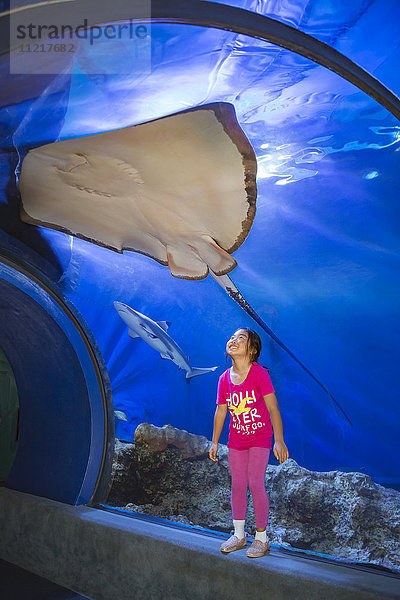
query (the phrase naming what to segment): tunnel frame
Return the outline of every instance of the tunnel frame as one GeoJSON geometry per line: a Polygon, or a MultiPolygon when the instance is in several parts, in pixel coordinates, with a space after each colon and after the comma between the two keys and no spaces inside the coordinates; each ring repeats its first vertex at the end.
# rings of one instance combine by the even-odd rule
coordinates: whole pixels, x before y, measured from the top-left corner
{"type": "MultiPolygon", "coordinates": [[[[54,478],[54,484],[46,480],[46,474],[40,475],[42,466],[35,457],[36,445],[30,445],[28,449],[24,447],[24,413],[30,412],[31,428],[37,428],[37,437],[44,433],[48,438],[47,443],[51,444],[49,430],[43,429],[44,425],[36,419],[35,412],[28,407],[23,397],[19,397],[21,414],[20,436],[15,459],[5,485],[19,491],[40,495],[72,504],[89,504],[102,501],[106,498],[110,484],[114,442],[114,420],[111,387],[103,358],[92,333],[82,317],[72,303],[65,297],[54,283],[38,270],[3,248],[0,252],[0,284],[8,286],[22,294],[20,302],[29,301],[40,307],[41,314],[46,314],[54,325],[51,330],[64,335],[62,342],[66,348],[70,344],[69,355],[76,356],[74,367],[82,370],[82,379],[87,391],[87,398],[86,422],[82,428],[86,438],[77,446],[70,440],[56,439],[57,452],[49,457],[50,472],[54,467],[54,473],[66,458],[63,454],[63,446],[66,451],[76,450],[76,454],[71,456],[71,473],[79,462],[80,468],[75,486],[66,480],[65,486],[60,488],[60,479],[54,478]],[[36,469],[35,482],[32,486],[30,475],[26,471],[25,463],[36,469]],[[87,456],[83,450],[88,447],[87,456]]],[[[14,373],[19,394],[18,374],[6,348],[2,346],[14,373]]],[[[73,404],[65,409],[74,421],[73,404]]],[[[83,396],[84,390],[81,385],[79,402],[86,402],[83,396]]],[[[76,424],[81,416],[76,414],[76,424]]],[[[38,438],[38,447],[42,441],[38,438]]],[[[60,387],[64,384],[60,380],[60,387]]]]}

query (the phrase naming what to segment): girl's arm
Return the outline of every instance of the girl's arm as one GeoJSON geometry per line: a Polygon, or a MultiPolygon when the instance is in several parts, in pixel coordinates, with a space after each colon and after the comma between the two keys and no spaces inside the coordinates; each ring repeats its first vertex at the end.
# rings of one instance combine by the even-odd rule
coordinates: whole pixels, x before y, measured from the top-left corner
{"type": "Polygon", "coordinates": [[[280,463],[282,463],[289,458],[289,453],[283,437],[283,428],[281,415],[275,393],[271,393],[263,397],[266,405],[269,412],[274,432],[274,437],[275,441],[273,451],[276,458],[280,463]]]}
{"type": "Polygon", "coordinates": [[[223,427],[226,417],[228,408],[226,404],[221,404],[217,406],[215,413],[214,421],[212,441],[212,445],[209,452],[209,457],[212,461],[217,462],[218,460],[216,456],[218,448],[218,443],[223,427]]]}

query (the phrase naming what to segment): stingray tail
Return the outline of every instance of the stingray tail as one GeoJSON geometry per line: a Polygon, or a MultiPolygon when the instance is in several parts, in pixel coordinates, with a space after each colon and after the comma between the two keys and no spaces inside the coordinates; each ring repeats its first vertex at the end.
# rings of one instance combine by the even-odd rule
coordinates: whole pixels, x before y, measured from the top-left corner
{"type": "Polygon", "coordinates": [[[210,270],[211,275],[223,289],[227,292],[230,297],[234,299],[237,303],[253,320],[257,322],[264,331],[286,352],[297,362],[300,366],[325,392],[331,399],[352,427],[353,424],[344,410],[334,397],[325,386],[296,356],[276,335],[261,318],[245,299],[232,281],[227,275],[219,276],[216,275],[210,270]]]}
{"type": "Polygon", "coordinates": [[[214,371],[219,367],[203,368],[191,367],[191,370],[186,373],[186,379],[189,381],[192,377],[209,373],[214,371]]]}

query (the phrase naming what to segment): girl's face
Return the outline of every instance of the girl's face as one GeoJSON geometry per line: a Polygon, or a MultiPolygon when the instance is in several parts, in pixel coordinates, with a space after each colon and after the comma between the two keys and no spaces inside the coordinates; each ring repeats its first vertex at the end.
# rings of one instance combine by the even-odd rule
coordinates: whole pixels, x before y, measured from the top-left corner
{"type": "Polygon", "coordinates": [[[242,358],[249,357],[248,346],[248,333],[243,329],[238,329],[230,338],[227,342],[226,347],[226,352],[230,357],[235,358],[242,358]]]}

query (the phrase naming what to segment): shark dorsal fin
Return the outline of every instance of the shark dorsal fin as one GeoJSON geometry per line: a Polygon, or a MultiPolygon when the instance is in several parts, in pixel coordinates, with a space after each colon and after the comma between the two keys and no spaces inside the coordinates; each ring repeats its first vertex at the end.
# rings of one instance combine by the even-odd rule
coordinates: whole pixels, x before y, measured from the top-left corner
{"type": "Polygon", "coordinates": [[[131,338],[135,338],[140,337],[136,332],[131,329],[129,329],[128,334],[131,338]]]}
{"type": "Polygon", "coordinates": [[[166,333],[171,323],[167,321],[158,321],[157,323],[166,333]]]}

